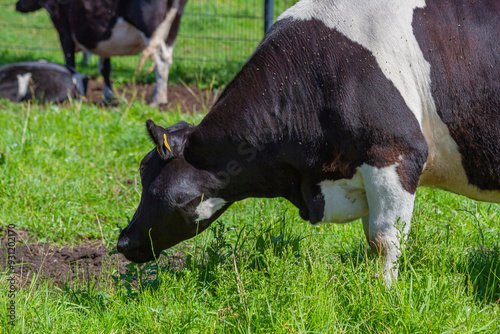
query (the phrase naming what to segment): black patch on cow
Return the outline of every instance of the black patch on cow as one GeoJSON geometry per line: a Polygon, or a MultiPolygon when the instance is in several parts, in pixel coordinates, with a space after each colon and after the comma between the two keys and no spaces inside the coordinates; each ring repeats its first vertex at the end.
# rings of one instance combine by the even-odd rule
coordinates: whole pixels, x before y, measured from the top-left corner
{"type": "Polygon", "coordinates": [[[299,208],[302,216],[314,223],[322,218],[324,205],[318,183],[326,179],[352,178],[358,167],[364,163],[380,168],[399,163],[398,172],[404,188],[411,193],[415,192],[423,165],[427,157],[427,144],[416,119],[393,84],[385,77],[372,54],[367,50],[338,32],[327,27],[320,20],[299,21],[284,19],[274,25],[254,54],[236,77],[227,87],[212,110],[190,136],[185,153],[186,160],[198,168],[224,173],[229,161],[235,161],[241,168],[241,173],[231,176],[227,189],[221,191],[222,197],[229,195],[232,201],[251,196],[269,197],[280,196],[287,198],[299,208]],[[251,160],[239,150],[242,145],[253,148],[256,153],[251,160]]]}
{"type": "Polygon", "coordinates": [[[72,9],[69,14],[73,34],[77,41],[90,50],[96,48],[98,43],[111,37],[112,30],[116,23],[118,18],[123,10],[123,8],[119,6],[120,2],[115,0],[101,0],[97,1],[89,0],[81,0],[77,1],[73,1],[72,9]]]}
{"type": "Polygon", "coordinates": [[[500,40],[500,3],[496,1],[453,1],[427,0],[425,8],[416,10],[413,19],[413,30],[426,59],[431,65],[432,94],[440,117],[449,129],[452,138],[456,141],[469,182],[483,190],[500,190],[500,40]]]}

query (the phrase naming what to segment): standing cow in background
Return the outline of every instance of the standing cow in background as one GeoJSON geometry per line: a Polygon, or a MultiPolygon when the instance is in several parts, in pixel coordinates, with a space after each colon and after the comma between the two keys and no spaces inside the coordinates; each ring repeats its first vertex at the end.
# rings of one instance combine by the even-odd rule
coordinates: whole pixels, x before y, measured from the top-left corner
{"type": "Polygon", "coordinates": [[[113,97],[110,78],[110,57],[137,54],[150,45],[147,56],[152,56],[155,63],[156,87],[149,101],[154,106],[167,103],[167,83],[169,71],[172,61],[173,48],[180,24],[181,19],[187,0],[68,0],[64,1],[52,0],[19,0],[16,5],[16,10],[23,13],[32,12],[44,7],[49,13],[52,21],[59,34],[66,65],[71,71],[76,72],[75,63],[75,50],[80,49],[84,51],[99,55],[99,70],[105,81],[104,96],[104,102],[109,102],[113,97]]]}
{"type": "Polygon", "coordinates": [[[409,231],[417,187],[421,185],[437,187],[483,201],[500,202],[500,6],[499,0],[467,1],[414,0],[302,0],[281,15],[247,63],[225,90],[212,109],[197,127],[184,122],[165,128],[147,121],[147,129],[156,146],[140,163],[142,196],[137,210],[128,226],[120,234],[116,249],[134,262],[150,261],[162,251],[203,231],[233,203],[248,197],[284,197],[296,206],[302,218],[314,224],[321,222],[347,223],[361,218],[366,238],[373,251],[383,257],[387,284],[397,275],[396,261],[401,253],[400,241],[409,231]]]}

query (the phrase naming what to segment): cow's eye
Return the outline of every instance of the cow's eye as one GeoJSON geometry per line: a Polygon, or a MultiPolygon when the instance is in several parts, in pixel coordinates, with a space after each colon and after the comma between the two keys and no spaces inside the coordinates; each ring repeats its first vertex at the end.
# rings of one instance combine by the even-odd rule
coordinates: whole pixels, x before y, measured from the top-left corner
{"type": "Polygon", "coordinates": [[[139,168],[140,174],[142,176],[144,171],[146,167],[146,166],[145,164],[141,164],[139,168]]]}

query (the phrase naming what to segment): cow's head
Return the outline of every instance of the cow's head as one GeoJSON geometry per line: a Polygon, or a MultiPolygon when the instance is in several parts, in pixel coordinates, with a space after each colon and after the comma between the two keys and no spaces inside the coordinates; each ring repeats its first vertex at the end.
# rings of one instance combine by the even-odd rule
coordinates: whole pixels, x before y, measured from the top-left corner
{"type": "Polygon", "coordinates": [[[140,263],[152,260],[163,250],[194,236],[206,229],[230,204],[221,199],[212,197],[219,181],[208,172],[196,169],[184,159],[183,152],[189,135],[195,127],[184,122],[180,122],[166,129],[156,125],[151,121],[147,121],[146,126],[150,136],[157,146],[142,159],[140,166],[140,171],[142,186],[142,194],[138,209],[129,224],[120,234],[117,245],[118,251],[124,254],[126,258],[134,262],[140,263]]]}
{"type": "Polygon", "coordinates": [[[19,0],[16,4],[16,11],[23,13],[27,13],[35,11],[41,9],[43,5],[43,1],[41,0],[19,0]]]}

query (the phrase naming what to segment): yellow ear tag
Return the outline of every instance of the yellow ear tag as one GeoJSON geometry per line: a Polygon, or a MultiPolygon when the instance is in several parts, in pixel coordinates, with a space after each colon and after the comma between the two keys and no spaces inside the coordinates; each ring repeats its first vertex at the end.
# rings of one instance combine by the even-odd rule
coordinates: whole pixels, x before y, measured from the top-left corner
{"type": "Polygon", "coordinates": [[[165,133],[164,135],[164,143],[167,148],[170,152],[172,151],[167,141],[167,138],[165,133]]]}
{"type": "Polygon", "coordinates": [[[161,158],[162,157],[163,158],[162,154],[160,152],[158,147],[157,146],[157,151],[161,158]]]}

